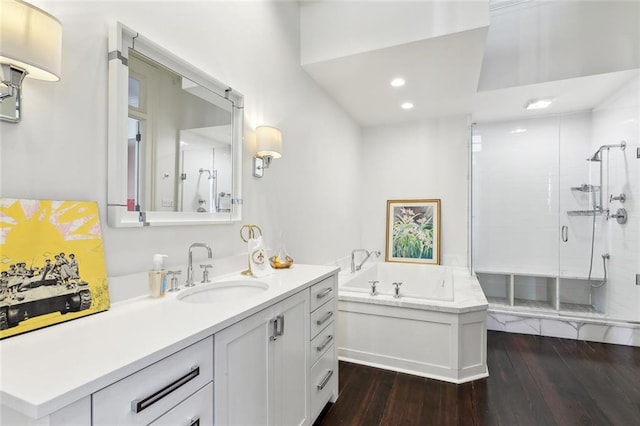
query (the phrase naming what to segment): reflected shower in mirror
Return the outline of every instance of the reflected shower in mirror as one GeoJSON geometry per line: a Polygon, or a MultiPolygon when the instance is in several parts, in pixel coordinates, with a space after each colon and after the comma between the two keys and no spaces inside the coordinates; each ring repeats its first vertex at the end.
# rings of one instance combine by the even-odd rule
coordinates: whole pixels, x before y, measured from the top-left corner
{"type": "Polygon", "coordinates": [[[231,186],[232,182],[230,165],[231,161],[230,126],[221,125],[210,127],[181,130],[179,138],[180,150],[180,177],[181,181],[179,199],[179,211],[212,212],[227,213],[231,211],[231,186]]]}

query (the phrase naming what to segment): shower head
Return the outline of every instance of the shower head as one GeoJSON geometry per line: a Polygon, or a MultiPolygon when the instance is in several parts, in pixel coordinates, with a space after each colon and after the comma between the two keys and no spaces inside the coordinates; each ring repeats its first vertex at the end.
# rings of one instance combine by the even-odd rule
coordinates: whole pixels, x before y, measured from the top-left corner
{"type": "Polygon", "coordinates": [[[215,177],[215,169],[213,174],[211,171],[212,170],[201,168],[199,170],[200,175],[204,174],[202,173],[207,173],[207,179],[214,179],[215,177]]]}
{"type": "Polygon", "coordinates": [[[587,161],[596,162],[600,162],[601,160],[601,151],[600,149],[594,153],[591,157],[587,159],[587,161]]]}
{"type": "Polygon", "coordinates": [[[587,161],[598,162],[602,161],[601,154],[604,149],[608,150],[611,148],[618,148],[624,151],[626,147],[626,141],[622,140],[620,144],[603,145],[599,147],[599,148],[592,156],[587,159],[587,161]]]}

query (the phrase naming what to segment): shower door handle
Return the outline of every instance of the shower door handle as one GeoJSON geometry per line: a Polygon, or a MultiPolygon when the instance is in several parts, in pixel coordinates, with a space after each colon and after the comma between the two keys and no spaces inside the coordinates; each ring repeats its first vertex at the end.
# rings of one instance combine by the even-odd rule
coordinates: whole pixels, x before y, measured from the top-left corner
{"type": "Polygon", "coordinates": [[[568,227],[565,225],[563,225],[561,229],[561,237],[563,242],[567,242],[568,240],[568,227]]]}

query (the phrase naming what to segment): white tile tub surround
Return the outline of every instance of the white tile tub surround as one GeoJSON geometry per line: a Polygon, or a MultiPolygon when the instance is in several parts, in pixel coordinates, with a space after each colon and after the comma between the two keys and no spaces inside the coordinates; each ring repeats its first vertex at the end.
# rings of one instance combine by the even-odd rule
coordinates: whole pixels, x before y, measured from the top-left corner
{"type": "MultiPolygon", "coordinates": [[[[428,265],[375,263],[354,274],[344,271],[339,274],[339,290],[338,351],[340,359],[348,361],[436,379],[454,383],[462,383],[487,376],[486,355],[487,301],[476,278],[469,275],[468,269],[428,265]],[[426,290],[423,298],[411,297],[402,297],[402,286],[400,290],[401,298],[382,294],[375,296],[363,291],[349,291],[352,281],[369,280],[372,272],[379,268],[384,270],[387,266],[419,270],[443,270],[452,272],[453,300],[433,300],[426,290]]],[[[381,281],[380,285],[390,285],[381,281]]]]}

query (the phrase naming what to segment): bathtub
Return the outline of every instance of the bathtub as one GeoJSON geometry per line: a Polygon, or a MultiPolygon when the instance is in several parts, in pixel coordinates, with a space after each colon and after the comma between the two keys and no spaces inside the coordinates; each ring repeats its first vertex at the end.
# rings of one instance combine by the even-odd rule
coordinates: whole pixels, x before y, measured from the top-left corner
{"type": "Polygon", "coordinates": [[[470,275],[467,269],[443,266],[376,262],[368,265],[356,273],[339,272],[338,353],[341,360],[417,375],[454,383],[463,383],[488,376],[486,361],[486,314],[488,303],[476,278],[470,275]],[[392,296],[395,292],[392,282],[401,282],[398,299],[392,296]],[[372,297],[370,280],[377,280],[377,295],[372,297]]]}

